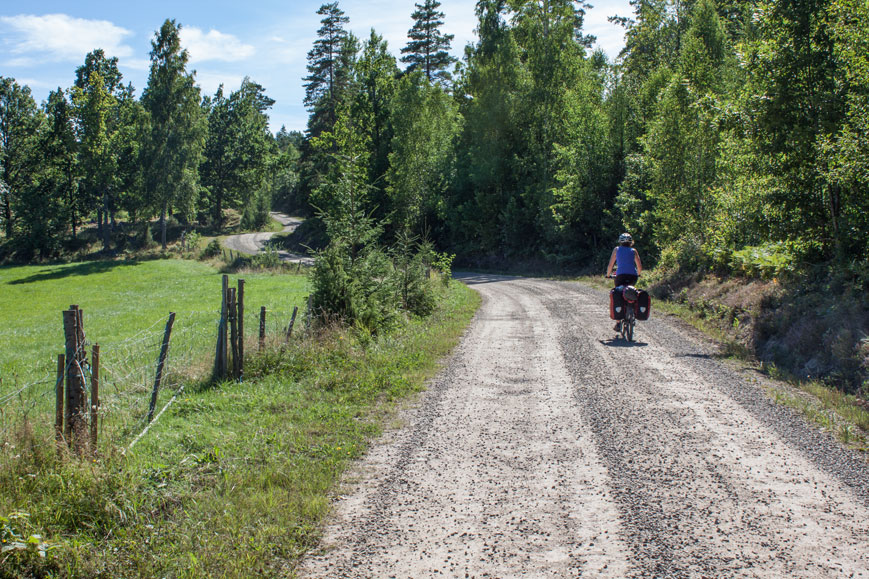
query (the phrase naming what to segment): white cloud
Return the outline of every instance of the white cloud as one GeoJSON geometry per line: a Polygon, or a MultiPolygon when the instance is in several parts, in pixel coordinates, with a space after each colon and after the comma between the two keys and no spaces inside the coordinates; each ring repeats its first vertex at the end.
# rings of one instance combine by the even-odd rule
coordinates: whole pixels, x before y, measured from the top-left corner
{"type": "Polygon", "coordinates": [[[218,87],[222,84],[224,85],[224,94],[228,96],[230,92],[237,90],[240,87],[244,77],[233,73],[212,72],[214,71],[202,72],[197,70],[195,78],[198,85],[200,86],[203,96],[212,95],[216,92],[218,87]]]}
{"type": "Polygon", "coordinates": [[[6,63],[24,66],[47,59],[53,61],[81,62],[88,53],[98,48],[103,49],[108,57],[125,57],[133,54],[132,48],[123,43],[125,37],[132,35],[132,32],[105,20],[90,20],[72,17],[66,14],[30,15],[23,14],[15,16],[0,16],[0,22],[8,29],[1,34],[11,48],[11,54],[24,55],[6,63]]]}
{"type": "Polygon", "coordinates": [[[119,67],[130,70],[142,72],[143,71],[149,71],[151,63],[149,59],[135,58],[131,59],[126,59],[119,62],[119,67]]]}
{"type": "Polygon", "coordinates": [[[617,15],[629,17],[633,15],[633,9],[627,0],[605,0],[598,2],[593,2],[593,8],[587,10],[584,22],[584,32],[597,36],[596,48],[601,48],[611,60],[615,60],[624,46],[624,29],[619,25],[608,22],[608,17],[617,15]]]}
{"type": "Polygon", "coordinates": [[[195,27],[182,27],[181,32],[182,45],[188,50],[191,63],[213,60],[228,62],[234,62],[247,59],[255,53],[255,49],[252,45],[244,44],[234,35],[222,33],[213,29],[206,33],[195,27]]]}

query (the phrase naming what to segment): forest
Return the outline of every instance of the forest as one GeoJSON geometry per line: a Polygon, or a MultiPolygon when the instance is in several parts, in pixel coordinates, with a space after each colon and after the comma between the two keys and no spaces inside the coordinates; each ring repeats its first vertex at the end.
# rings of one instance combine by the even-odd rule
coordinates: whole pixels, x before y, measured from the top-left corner
{"type": "Polygon", "coordinates": [[[584,4],[563,0],[482,0],[477,3],[478,37],[458,63],[448,52],[452,38],[440,32],[445,16],[436,0],[417,3],[407,44],[396,57],[374,29],[366,40],[354,37],[337,2],[321,6],[322,26],[308,57],[305,104],[311,112],[306,133],[268,132],[268,110],[273,103],[262,86],[247,78],[236,92],[202,95],[179,40],[180,24],[168,19],[152,39],[150,77],[139,99],[118,71],[117,59],[96,48],[76,70],[74,86],[54,91],[41,106],[12,78],[0,78],[0,241],[21,260],[55,257],[74,242],[82,223],[95,222],[108,251],[121,214],[127,226],[157,222],[164,246],[166,220],[220,228],[225,209],[237,209],[251,229],[263,223],[272,205],[319,217],[357,211],[378,228],[378,240],[389,244],[401,233],[425,237],[465,262],[524,259],[580,267],[608,252],[617,233],[630,230],[650,262],[692,270],[760,269],[774,274],[802,263],[831,263],[866,280],[866,233],[869,229],[869,92],[869,6],[858,0],[634,0],[632,17],[618,19],[625,30],[626,46],[614,63],[591,49],[593,39],[583,33],[584,4]]]}

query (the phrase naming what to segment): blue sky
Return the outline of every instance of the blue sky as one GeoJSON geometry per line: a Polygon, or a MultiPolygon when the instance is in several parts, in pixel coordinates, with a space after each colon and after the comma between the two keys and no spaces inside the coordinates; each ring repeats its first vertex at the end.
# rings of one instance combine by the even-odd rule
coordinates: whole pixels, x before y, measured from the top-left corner
{"type": "MultiPolygon", "coordinates": [[[[182,25],[182,43],[190,54],[190,67],[197,72],[196,78],[204,94],[213,94],[220,82],[229,90],[237,89],[245,75],[264,86],[268,95],[277,101],[270,113],[272,131],[284,125],[289,129],[303,130],[308,116],[302,104],[306,57],[315,39],[320,17],[316,13],[323,0],[183,1],[152,0],[145,2],[83,0],[71,1],[43,0],[38,3],[4,2],[0,10],[0,76],[13,77],[21,84],[29,85],[37,102],[45,100],[51,90],[72,86],[76,66],[81,66],[88,51],[102,47],[109,56],[117,56],[125,82],[131,82],[139,95],[146,83],[149,63],[150,42],[165,18],[173,18],[182,25]]],[[[340,0],[340,6],[351,20],[347,27],[364,40],[372,28],[385,37],[396,57],[407,42],[406,34],[412,23],[413,0],[340,0]]],[[[586,33],[598,36],[598,45],[614,59],[623,44],[622,29],[607,22],[608,15],[631,15],[629,0],[598,0],[586,16],[586,33]]],[[[460,57],[464,45],[475,40],[474,0],[441,0],[441,9],[445,14],[444,32],[454,34],[453,53],[460,57]]]]}

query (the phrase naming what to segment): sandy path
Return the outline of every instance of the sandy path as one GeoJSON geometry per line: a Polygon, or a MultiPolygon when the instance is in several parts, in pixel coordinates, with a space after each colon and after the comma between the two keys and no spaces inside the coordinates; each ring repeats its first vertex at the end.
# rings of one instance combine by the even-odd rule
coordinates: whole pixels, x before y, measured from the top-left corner
{"type": "MultiPolygon", "coordinates": [[[[264,250],[275,232],[257,232],[229,236],[223,240],[223,245],[227,248],[250,255],[254,255],[264,250]]],[[[292,231],[301,224],[300,220],[278,212],[271,212],[270,216],[283,225],[282,233],[292,231]]],[[[314,261],[309,257],[290,253],[279,249],[278,254],[282,261],[299,262],[310,264],[314,261]]]]}
{"type": "Polygon", "coordinates": [[[865,463],[784,409],[773,405],[745,376],[715,360],[711,349],[662,317],[639,325],[635,345],[614,340],[602,293],[575,284],[467,275],[464,280],[483,293],[484,305],[449,364],[405,417],[406,427],[390,432],[360,464],[349,493],[338,501],[320,550],[303,562],[299,574],[311,577],[804,577],[869,577],[869,471],[865,463]]]}

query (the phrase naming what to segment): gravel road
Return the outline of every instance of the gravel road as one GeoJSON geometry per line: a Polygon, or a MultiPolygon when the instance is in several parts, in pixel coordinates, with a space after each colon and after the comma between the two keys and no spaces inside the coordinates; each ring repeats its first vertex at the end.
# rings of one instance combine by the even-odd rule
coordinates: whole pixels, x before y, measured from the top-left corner
{"type": "Polygon", "coordinates": [[[863,459],[805,423],[788,409],[771,403],[749,373],[717,359],[714,348],[690,329],[659,315],[638,325],[634,344],[615,339],[604,293],[577,284],[531,279],[466,275],[461,278],[483,294],[483,306],[450,361],[418,401],[402,415],[403,426],[387,433],[358,465],[337,502],[320,548],[299,566],[302,577],[627,577],[768,578],[869,577],[869,469],[863,459]]]}
{"type": "MultiPolygon", "coordinates": [[[[254,255],[264,250],[270,240],[276,232],[257,232],[229,236],[223,240],[223,244],[226,248],[250,255],[254,255]]],[[[282,233],[292,231],[301,224],[301,220],[278,212],[271,212],[270,216],[283,225],[282,233]]],[[[283,261],[300,262],[312,265],[313,261],[310,257],[290,253],[279,249],[278,254],[283,261]]]]}

